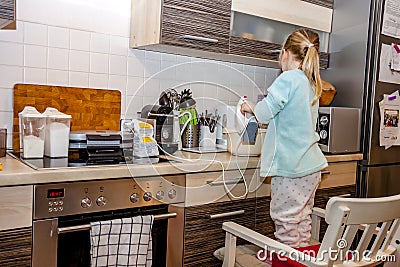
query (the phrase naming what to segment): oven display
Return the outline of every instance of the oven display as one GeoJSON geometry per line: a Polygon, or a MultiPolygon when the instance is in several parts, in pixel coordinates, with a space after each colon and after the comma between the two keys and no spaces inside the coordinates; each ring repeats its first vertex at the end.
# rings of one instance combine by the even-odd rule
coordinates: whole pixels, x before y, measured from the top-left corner
{"type": "Polygon", "coordinates": [[[65,192],[64,188],[60,188],[62,189],[49,189],[47,192],[47,198],[63,198],[65,193],[65,192]]]}

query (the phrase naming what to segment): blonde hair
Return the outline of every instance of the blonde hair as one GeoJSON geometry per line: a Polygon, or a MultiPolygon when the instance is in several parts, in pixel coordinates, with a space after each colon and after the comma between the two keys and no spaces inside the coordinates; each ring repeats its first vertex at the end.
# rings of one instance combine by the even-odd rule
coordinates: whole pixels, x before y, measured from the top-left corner
{"type": "Polygon", "coordinates": [[[322,93],[322,84],[320,75],[319,62],[319,55],[318,53],[320,44],[319,41],[319,37],[317,33],[308,29],[299,29],[290,34],[286,40],[282,48],[284,50],[290,50],[297,60],[301,62],[300,67],[304,72],[308,79],[311,84],[315,96],[312,105],[314,105],[319,99],[322,93]]]}

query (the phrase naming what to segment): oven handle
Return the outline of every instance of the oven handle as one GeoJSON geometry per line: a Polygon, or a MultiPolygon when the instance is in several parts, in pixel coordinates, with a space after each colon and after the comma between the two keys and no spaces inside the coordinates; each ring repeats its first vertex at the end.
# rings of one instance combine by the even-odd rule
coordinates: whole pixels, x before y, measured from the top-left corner
{"type": "MultiPolygon", "coordinates": [[[[58,234],[70,233],[73,232],[89,230],[91,229],[91,225],[89,224],[86,224],[82,225],[74,226],[58,228],[57,230],[58,234]]],[[[173,218],[177,216],[177,213],[169,213],[165,214],[155,215],[153,216],[154,220],[159,220],[173,218]]]]}

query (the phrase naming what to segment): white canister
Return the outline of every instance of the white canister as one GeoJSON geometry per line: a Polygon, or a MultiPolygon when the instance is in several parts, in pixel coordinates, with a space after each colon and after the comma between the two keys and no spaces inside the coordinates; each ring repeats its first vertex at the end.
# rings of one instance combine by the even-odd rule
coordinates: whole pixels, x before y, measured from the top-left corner
{"type": "Polygon", "coordinates": [[[48,107],[43,114],[46,118],[46,129],[44,149],[44,155],[52,158],[59,157],[68,157],[69,140],[70,126],[71,116],[63,113],[54,108],[48,107]]]}
{"type": "Polygon", "coordinates": [[[40,113],[33,107],[27,105],[23,111],[19,113],[20,139],[21,140],[20,145],[22,148],[22,158],[42,158],[44,154],[45,128],[46,124],[46,120],[45,116],[40,113]]]}
{"type": "Polygon", "coordinates": [[[214,128],[214,132],[211,132],[209,126],[201,125],[200,128],[200,138],[199,145],[200,147],[215,148],[216,146],[216,132],[214,128]]]}

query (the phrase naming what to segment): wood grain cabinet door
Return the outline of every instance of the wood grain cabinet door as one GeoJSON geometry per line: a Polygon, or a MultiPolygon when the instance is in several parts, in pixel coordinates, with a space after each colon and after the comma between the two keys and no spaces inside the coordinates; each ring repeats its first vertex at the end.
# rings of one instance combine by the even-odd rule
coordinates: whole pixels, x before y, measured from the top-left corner
{"type": "MultiPolygon", "coordinates": [[[[210,267],[217,266],[221,266],[222,263],[213,256],[214,251],[224,246],[225,237],[225,233],[222,229],[222,223],[226,221],[232,221],[242,225],[251,229],[255,229],[255,198],[248,198],[250,199],[221,202],[205,205],[195,206],[185,208],[185,221],[184,256],[184,266],[205,266],[210,267]]],[[[237,244],[241,244],[240,239],[237,244]]]]}
{"type": "Polygon", "coordinates": [[[7,230],[0,231],[0,266],[5,267],[27,267],[31,266],[32,246],[32,227],[25,227],[22,228],[7,230]]]}
{"type": "Polygon", "coordinates": [[[229,49],[230,20],[231,6],[231,0],[164,0],[162,9],[161,36],[161,43],[169,45],[178,46],[220,53],[228,53],[229,49]]]}

